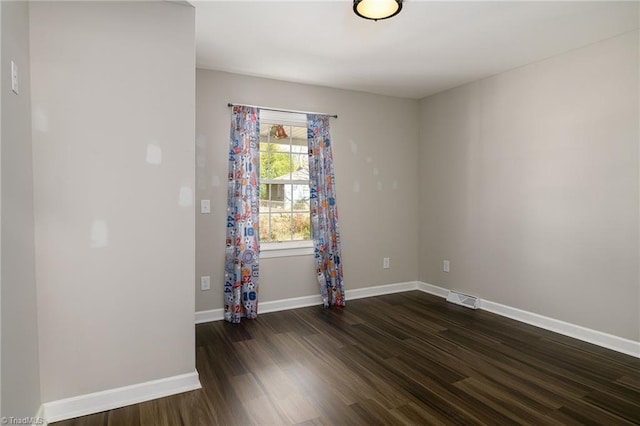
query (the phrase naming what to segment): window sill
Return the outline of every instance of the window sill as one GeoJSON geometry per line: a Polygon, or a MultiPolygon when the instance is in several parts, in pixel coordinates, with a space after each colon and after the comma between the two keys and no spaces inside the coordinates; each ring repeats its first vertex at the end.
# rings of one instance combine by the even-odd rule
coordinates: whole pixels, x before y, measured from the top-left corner
{"type": "Polygon", "coordinates": [[[309,255],[314,255],[313,241],[301,241],[300,242],[270,243],[261,243],[260,258],[268,258],[285,257],[309,255]]]}

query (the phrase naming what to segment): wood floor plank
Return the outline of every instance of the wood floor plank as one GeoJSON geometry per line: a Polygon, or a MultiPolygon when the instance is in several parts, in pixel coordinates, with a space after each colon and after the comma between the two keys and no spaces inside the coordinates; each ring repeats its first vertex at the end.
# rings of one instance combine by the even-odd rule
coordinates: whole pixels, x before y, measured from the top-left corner
{"type": "Polygon", "coordinates": [[[560,408],[559,411],[572,419],[574,419],[581,424],[590,425],[632,425],[638,423],[632,423],[617,415],[585,402],[574,402],[560,408]]]}
{"type": "Polygon", "coordinates": [[[274,425],[285,424],[285,420],[274,405],[272,400],[268,396],[264,395],[255,399],[244,399],[242,403],[248,414],[250,422],[246,424],[263,424],[274,425]]]}
{"type": "Polygon", "coordinates": [[[457,419],[463,419],[466,424],[501,424],[509,422],[509,418],[503,415],[490,407],[480,405],[475,398],[469,396],[455,387],[455,383],[448,383],[445,381],[434,379],[428,375],[424,374],[417,365],[410,365],[400,360],[390,360],[388,364],[390,369],[399,373],[406,379],[409,386],[409,391],[412,395],[417,396],[417,401],[412,402],[425,402],[420,397],[413,393],[411,389],[421,389],[424,393],[437,395],[460,412],[454,417],[447,415],[446,418],[457,419]]]}
{"type": "Polygon", "coordinates": [[[58,426],[109,426],[113,425],[188,426],[287,424],[310,425],[414,425],[418,424],[463,425],[529,424],[534,425],[613,425],[640,424],[640,360],[486,312],[467,309],[421,292],[415,291],[350,301],[345,309],[312,307],[260,315],[257,320],[231,324],[222,321],[196,325],[196,365],[203,389],[52,424],[58,426]]]}
{"type": "Polygon", "coordinates": [[[640,424],[640,399],[621,399],[612,394],[599,391],[595,391],[585,396],[584,400],[590,402],[590,403],[617,415],[636,424],[640,424]]]}
{"type": "Polygon", "coordinates": [[[287,424],[295,424],[313,420],[320,417],[321,413],[309,399],[300,392],[295,392],[277,400],[274,402],[280,409],[283,414],[287,424]]]}
{"type": "Polygon", "coordinates": [[[631,390],[635,392],[640,392],[640,380],[634,377],[626,376],[622,377],[615,381],[622,386],[626,387],[631,390]]]}
{"type": "Polygon", "coordinates": [[[536,405],[528,405],[523,401],[519,401],[514,394],[507,393],[487,382],[483,383],[473,378],[467,378],[456,383],[455,386],[462,390],[487,407],[491,407],[496,411],[500,413],[512,422],[520,424],[558,424],[546,415],[547,413],[553,411],[536,405]]]}
{"type": "MultiPolygon", "coordinates": [[[[428,410],[424,408],[419,404],[410,402],[407,404],[396,408],[391,411],[394,416],[399,419],[399,424],[416,425],[454,425],[455,423],[452,419],[444,418],[439,418],[428,410]]],[[[395,424],[395,422],[390,424],[395,424]]]]}

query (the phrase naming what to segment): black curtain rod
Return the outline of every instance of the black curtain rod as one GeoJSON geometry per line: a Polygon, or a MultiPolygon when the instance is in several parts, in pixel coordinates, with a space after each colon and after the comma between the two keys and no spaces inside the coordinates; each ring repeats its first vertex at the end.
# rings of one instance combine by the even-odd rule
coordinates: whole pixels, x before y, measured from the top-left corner
{"type": "Polygon", "coordinates": [[[240,104],[228,103],[228,107],[239,106],[246,106],[253,107],[266,110],[275,111],[279,112],[292,113],[311,114],[324,115],[335,118],[339,117],[335,114],[320,113],[314,112],[304,111],[288,110],[265,107],[253,105],[240,104]]]}

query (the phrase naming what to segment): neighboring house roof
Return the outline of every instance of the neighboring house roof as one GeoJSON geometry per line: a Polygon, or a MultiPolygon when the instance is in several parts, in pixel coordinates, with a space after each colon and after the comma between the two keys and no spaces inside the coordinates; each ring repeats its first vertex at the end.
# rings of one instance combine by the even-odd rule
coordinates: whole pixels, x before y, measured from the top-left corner
{"type": "Polygon", "coordinates": [[[272,180],[299,180],[308,181],[309,179],[309,171],[308,167],[306,167],[300,166],[297,170],[291,173],[291,177],[289,177],[289,173],[286,174],[275,178],[272,180]]]}

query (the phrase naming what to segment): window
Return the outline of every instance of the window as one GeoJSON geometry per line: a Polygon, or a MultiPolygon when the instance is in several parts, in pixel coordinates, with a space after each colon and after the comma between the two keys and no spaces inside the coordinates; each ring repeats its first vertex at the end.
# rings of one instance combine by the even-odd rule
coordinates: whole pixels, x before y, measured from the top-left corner
{"type": "Polygon", "coordinates": [[[306,115],[268,111],[260,111],[260,221],[259,225],[261,246],[263,250],[286,250],[280,255],[311,254],[311,240],[309,189],[309,172],[306,115]],[[295,249],[303,247],[308,249],[301,251],[295,249]]]}

